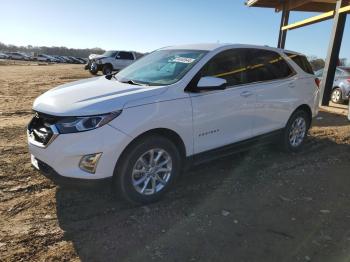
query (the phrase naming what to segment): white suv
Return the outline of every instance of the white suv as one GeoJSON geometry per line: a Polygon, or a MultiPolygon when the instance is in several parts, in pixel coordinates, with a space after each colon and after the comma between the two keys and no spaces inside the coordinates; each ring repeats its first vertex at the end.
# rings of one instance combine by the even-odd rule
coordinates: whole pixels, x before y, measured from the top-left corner
{"type": "Polygon", "coordinates": [[[143,55],[135,52],[127,51],[107,51],[101,55],[97,55],[93,54],[89,56],[89,61],[85,66],[85,70],[89,70],[91,74],[96,75],[101,70],[104,75],[108,75],[115,71],[119,71],[133,63],[133,62],[143,55]]]}
{"type": "Polygon", "coordinates": [[[282,146],[289,151],[296,151],[302,146],[312,120],[318,112],[319,91],[313,74],[305,57],[297,53],[267,47],[233,44],[203,44],[162,48],[149,54],[113,76],[88,79],[57,87],[36,98],[33,108],[35,115],[28,126],[29,149],[31,154],[32,164],[53,179],[60,177],[72,178],[79,181],[112,178],[113,188],[129,201],[147,203],[157,200],[169,189],[188,162],[195,163],[225,155],[245,146],[273,141],[276,137],[282,146]]]}

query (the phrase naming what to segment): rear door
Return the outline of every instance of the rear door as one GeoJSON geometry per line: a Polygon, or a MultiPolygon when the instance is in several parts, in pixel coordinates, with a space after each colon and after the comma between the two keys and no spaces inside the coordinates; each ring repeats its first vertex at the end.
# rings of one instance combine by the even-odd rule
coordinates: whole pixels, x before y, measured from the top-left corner
{"type": "Polygon", "coordinates": [[[250,49],[247,61],[247,80],[251,85],[251,89],[256,95],[256,113],[254,117],[252,132],[254,136],[265,134],[284,127],[290,115],[296,101],[298,99],[295,94],[295,82],[297,78],[296,74],[289,64],[277,52],[261,49],[250,49]]]}
{"type": "Polygon", "coordinates": [[[228,85],[225,90],[205,91],[198,93],[191,93],[190,97],[192,102],[193,112],[194,145],[195,153],[201,152],[216,148],[246,139],[252,136],[252,122],[255,111],[255,94],[251,90],[250,86],[245,83],[246,68],[245,63],[246,49],[231,49],[233,50],[224,51],[213,58],[208,62],[200,72],[201,76],[212,76],[227,79],[228,85]]]}
{"type": "Polygon", "coordinates": [[[120,67],[116,69],[121,69],[126,67],[131,64],[134,60],[134,57],[132,53],[130,52],[120,51],[117,56],[117,62],[119,66],[120,67]]]}

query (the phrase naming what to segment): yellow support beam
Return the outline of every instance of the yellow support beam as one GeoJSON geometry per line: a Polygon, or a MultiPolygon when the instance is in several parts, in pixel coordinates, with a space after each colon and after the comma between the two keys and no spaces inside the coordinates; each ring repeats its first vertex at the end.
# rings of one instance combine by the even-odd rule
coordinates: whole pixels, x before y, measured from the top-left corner
{"type": "MultiPolygon", "coordinates": [[[[291,30],[305,26],[312,24],[330,19],[334,17],[335,13],[335,11],[331,11],[315,16],[298,22],[290,24],[286,26],[282,27],[282,30],[291,30]]],[[[342,7],[339,9],[339,13],[346,13],[350,12],[350,5],[348,6],[342,7]]]]}

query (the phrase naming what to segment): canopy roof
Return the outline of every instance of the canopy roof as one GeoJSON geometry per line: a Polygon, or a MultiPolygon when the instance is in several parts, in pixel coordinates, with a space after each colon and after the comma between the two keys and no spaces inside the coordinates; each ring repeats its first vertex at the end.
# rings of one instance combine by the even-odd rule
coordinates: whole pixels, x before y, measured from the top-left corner
{"type": "MultiPolygon", "coordinates": [[[[320,12],[324,12],[331,11],[335,9],[336,0],[285,0],[287,10],[300,11],[320,12]]],[[[283,0],[247,0],[245,4],[251,7],[258,7],[273,8],[277,11],[279,11],[283,9],[283,0]]],[[[343,2],[349,3],[349,0],[347,0],[343,2]]]]}

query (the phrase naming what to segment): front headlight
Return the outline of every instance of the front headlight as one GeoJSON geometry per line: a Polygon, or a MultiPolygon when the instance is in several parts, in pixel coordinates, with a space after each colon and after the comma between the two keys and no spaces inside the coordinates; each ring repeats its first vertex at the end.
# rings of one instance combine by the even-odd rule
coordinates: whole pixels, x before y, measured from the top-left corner
{"type": "Polygon", "coordinates": [[[60,120],[55,124],[60,134],[72,133],[81,132],[91,130],[102,126],[108,123],[115,118],[120,115],[122,111],[120,111],[122,110],[106,114],[92,116],[80,117],[70,117],[64,118],[60,120]]]}

